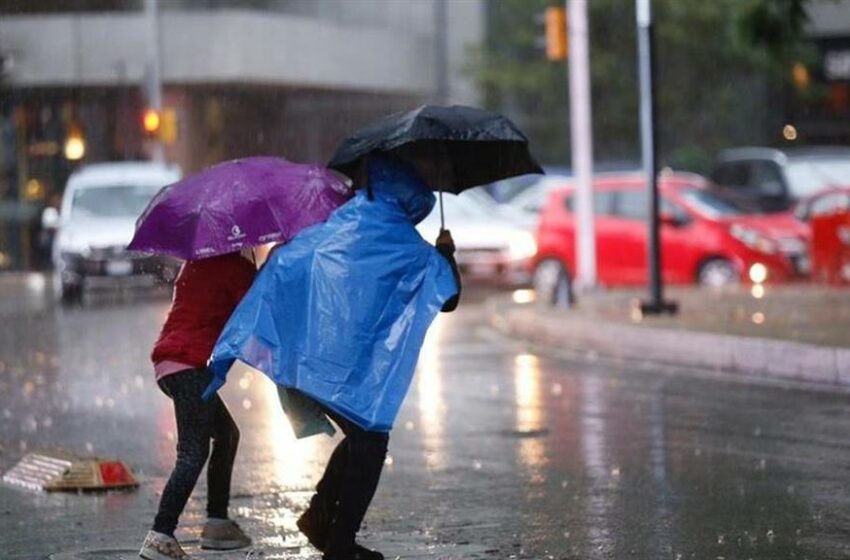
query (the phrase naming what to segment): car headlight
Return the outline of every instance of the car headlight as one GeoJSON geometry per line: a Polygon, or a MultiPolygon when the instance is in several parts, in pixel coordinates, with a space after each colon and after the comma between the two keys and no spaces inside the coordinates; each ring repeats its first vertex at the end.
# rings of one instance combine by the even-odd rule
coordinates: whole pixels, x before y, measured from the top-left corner
{"type": "Polygon", "coordinates": [[[61,230],[57,241],[60,254],[65,255],[75,255],[85,258],[91,255],[91,248],[85,240],[80,238],[69,232],[61,232],[61,230]]]}
{"type": "Polygon", "coordinates": [[[537,245],[534,236],[528,232],[517,232],[510,237],[508,249],[510,258],[517,261],[527,259],[533,257],[537,252],[537,245]]]}
{"type": "Polygon", "coordinates": [[[736,224],[731,226],[729,231],[732,236],[740,241],[749,248],[767,254],[773,254],[777,252],[777,243],[755,230],[741,225],[736,224]]]}

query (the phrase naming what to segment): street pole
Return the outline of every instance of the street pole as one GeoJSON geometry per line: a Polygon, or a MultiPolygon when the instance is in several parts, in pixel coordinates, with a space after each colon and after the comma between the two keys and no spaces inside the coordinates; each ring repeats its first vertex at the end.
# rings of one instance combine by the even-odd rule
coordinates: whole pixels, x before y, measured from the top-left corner
{"type": "MultiPolygon", "coordinates": [[[[159,0],[146,0],[144,5],[147,34],[147,53],[148,57],[146,77],[146,95],[149,109],[155,109],[159,115],[162,110],[162,76],[160,46],[159,11],[159,0]]],[[[151,160],[163,164],[165,160],[164,147],[159,138],[153,138],[151,142],[151,160]]]]}
{"type": "Polygon", "coordinates": [[[594,227],[592,179],[593,167],[589,58],[587,8],[587,0],[566,0],[569,52],[569,81],[572,167],[575,179],[575,213],[577,224],[577,234],[575,240],[577,271],[573,271],[577,287],[581,290],[593,289],[597,282],[595,234],[594,227]]]}
{"type": "Polygon", "coordinates": [[[447,0],[434,0],[434,22],[435,28],[434,32],[435,62],[435,97],[438,104],[443,105],[448,102],[449,94],[448,34],[447,25],[448,25],[447,0]]]}
{"type": "Polygon", "coordinates": [[[642,163],[647,182],[647,192],[649,200],[648,237],[648,262],[650,299],[641,303],[641,311],[646,314],[676,313],[677,305],[673,302],[665,302],[663,298],[662,257],[660,242],[659,195],[657,182],[658,174],[658,161],[656,149],[658,142],[658,133],[656,124],[657,108],[654,93],[655,60],[653,18],[651,0],[637,0],[638,49],[640,90],[640,112],[642,163]]]}

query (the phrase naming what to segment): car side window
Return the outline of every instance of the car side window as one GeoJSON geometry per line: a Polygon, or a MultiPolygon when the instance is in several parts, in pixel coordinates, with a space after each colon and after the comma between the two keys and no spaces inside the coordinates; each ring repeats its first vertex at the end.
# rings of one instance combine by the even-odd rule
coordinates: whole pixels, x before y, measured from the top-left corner
{"type": "Polygon", "coordinates": [[[649,203],[647,195],[643,190],[629,190],[627,191],[620,191],[616,193],[615,206],[615,210],[614,214],[625,219],[646,221],[649,213],[649,203]]]}
{"type": "Polygon", "coordinates": [[[718,166],[712,174],[713,181],[718,185],[735,189],[744,189],[750,184],[750,166],[748,162],[736,161],[723,163],[718,166]]]}
{"type": "Polygon", "coordinates": [[[756,190],[759,194],[769,196],[782,196],[786,193],[780,170],[775,162],[769,161],[757,161],[752,163],[752,171],[750,179],[750,187],[756,190]]]}
{"type": "Polygon", "coordinates": [[[812,202],[809,208],[808,217],[830,214],[850,208],[850,195],[843,193],[833,193],[818,198],[812,202]]]}
{"type": "Polygon", "coordinates": [[[691,218],[688,212],[681,206],[665,197],[661,197],[660,204],[660,212],[672,216],[679,224],[684,225],[691,222],[691,218]]]}
{"type": "MultiPolygon", "coordinates": [[[[610,191],[596,191],[593,196],[594,204],[594,214],[598,216],[603,215],[610,215],[614,214],[614,193],[610,191]]],[[[575,206],[574,195],[572,194],[565,197],[564,202],[566,210],[572,214],[575,210],[575,206]]]]}

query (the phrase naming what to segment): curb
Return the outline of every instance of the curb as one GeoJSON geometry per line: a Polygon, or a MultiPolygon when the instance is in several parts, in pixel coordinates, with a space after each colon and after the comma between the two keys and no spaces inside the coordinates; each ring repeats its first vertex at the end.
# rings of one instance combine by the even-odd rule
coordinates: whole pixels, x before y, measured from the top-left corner
{"type": "Polygon", "coordinates": [[[740,379],[794,381],[829,386],[850,387],[850,348],[829,347],[791,341],[629,325],[572,316],[568,312],[547,310],[533,305],[516,305],[499,298],[489,300],[487,306],[491,325],[503,334],[547,347],[575,351],[593,351],[599,354],[623,360],[641,360],[669,365],[727,372],[740,379]]]}

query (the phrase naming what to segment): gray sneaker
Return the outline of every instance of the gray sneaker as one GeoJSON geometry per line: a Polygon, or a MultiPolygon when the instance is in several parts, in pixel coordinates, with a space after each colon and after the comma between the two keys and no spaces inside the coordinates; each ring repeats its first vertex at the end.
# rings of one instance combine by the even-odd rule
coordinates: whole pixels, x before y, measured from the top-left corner
{"type": "Polygon", "coordinates": [[[146,560],[190,560],[190,558],[181,547],[175,538],[155,531],[149,531],[146,536],[145,540],[139,554],[140,557],[146,560]]]}
{"type": "Polygon", "coordinates": [[[202,549],[221,550],[232,550],[246,547],[251,545],[252,541],[242,530],[237,523],[231,520],[223,520],[213,519],[207,521],[203,528],[200,541],[202,549]]]}

